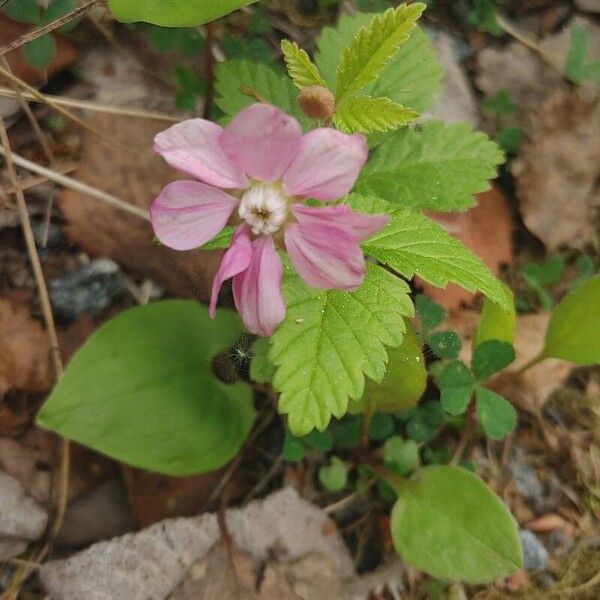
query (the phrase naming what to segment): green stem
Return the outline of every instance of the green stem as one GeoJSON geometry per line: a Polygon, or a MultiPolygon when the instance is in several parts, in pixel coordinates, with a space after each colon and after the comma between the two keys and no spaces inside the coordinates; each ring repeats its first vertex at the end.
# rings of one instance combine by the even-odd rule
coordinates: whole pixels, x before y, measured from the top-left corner
{"type": "Polygon", "coordinates": [[[522,366],[516,371],[515,370],[515,375],[522,375],[524,372],[540,363],[541,362],[546,359],[543,350],[541,353],[526,363],[522,366]]]}

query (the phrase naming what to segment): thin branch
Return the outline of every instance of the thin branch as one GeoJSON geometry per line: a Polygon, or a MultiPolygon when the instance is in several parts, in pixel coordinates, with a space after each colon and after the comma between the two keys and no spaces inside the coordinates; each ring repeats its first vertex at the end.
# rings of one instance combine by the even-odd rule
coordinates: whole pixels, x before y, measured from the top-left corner
{"type": "MultiPolygon", "coordinates": [[[[20,91],[20,95],[26,100],[35,102],[48,104],[50,102],[62,107],[67,107],[123,116],[175,123],[179,122],[182,118],[175,116],[141,109],[127,108],[105,105],[94,102],[53,95],[38,93],[36,97],[32,93],[20,91]]],[[[0,96],[11,98],[18,98],[17,93],[9,88],[0,86],[0,96]]]]}
{"type": "Polygon", "coordinates": [[[94,7],[104,3],[105,0],[89,0],[85,4],[73,10],[59,18],[37,29],[22,36],[13,42],[0,49],[0,56],[3,56],[12,51],[16,50],[22,46],[56,30],[72,21],[77,20],[94,7]]]}
{"type": "MultiPolygon", "coordinates": [[[[92,197],[120,210],[124,211],[146,220],[149,220],[149,215],[147,211],[139,207],[129,203],[77,180],[32,162],[12,152],[12,159],[15,164],[29,171],[45,177],[49,180],[65,187],[92,197]]],[[[0,155],[6,157],[6,151],[0,147],[0,155]]]]}
{"type": "MultiPolygon", "coordinates": [[[[19,186],[22,191],[26,191],[40,186],[50,181],[46,176],[36,176],[34,177],[30,177],[19,182],[19,186]]],[[[54,172],[60,174],[67,174],[73,172],[78,166],[74,163],[68,163],[66,164],[61,164],[54,168],[54,172]]],[[[9,196],[16,193],[15,187],[11,183],[10,187],[0,188],[0,194],[9,196]]]]}

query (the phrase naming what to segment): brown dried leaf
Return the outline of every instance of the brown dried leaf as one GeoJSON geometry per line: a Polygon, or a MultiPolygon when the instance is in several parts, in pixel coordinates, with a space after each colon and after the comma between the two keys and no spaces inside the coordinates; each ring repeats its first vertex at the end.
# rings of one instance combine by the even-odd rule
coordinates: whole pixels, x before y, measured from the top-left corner
{"type": "MultiPolygon", "coordinates": [[[[499,275],[502,266],[511,263],[513,259],[512,238],[512,217],[505,197],[499,188],[495,187],[478,195],[478,206],[464,213],[441,213],[429,211],[428,215],[461,241],[483,260],[495,275],[499,275]]],[[[450,284],[444,289],[424,283],[423,288],[428,297],[450,310],[458,309],[463,304],[468,305],[473,303],[474,295],[455,284],[450,284]]]]}

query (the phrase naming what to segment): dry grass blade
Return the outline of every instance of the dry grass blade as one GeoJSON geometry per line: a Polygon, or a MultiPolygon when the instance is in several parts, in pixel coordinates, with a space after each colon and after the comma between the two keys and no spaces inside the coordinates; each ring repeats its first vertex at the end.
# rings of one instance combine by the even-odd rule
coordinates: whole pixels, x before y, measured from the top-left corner
{"type": "Polygon", "coordinates": [[[86,13],[94,7],[104,3],[105,0],[89,0],[84,5],[78,7],[61,17],[33,31],[22,36],[18,39],[0,49],[0,56],[3,56],[10,52],[15,50],[26,44],[35,40],[71,22],[80,18],[86,13]]]}

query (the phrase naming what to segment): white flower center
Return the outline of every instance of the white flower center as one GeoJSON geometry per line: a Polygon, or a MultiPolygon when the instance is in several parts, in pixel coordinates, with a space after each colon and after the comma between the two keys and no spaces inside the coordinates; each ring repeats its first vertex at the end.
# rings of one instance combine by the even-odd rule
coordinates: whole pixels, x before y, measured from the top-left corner
{"type": "Polygon", "coordinates": [[[278,185],[274,184],[264,184],[255,184],[243,194],[239,208],[239,217],[248,224],[255,235],[264,234],[272,234],[279,230],[286,220],[288,211],[288,200],[278,185]]]}

